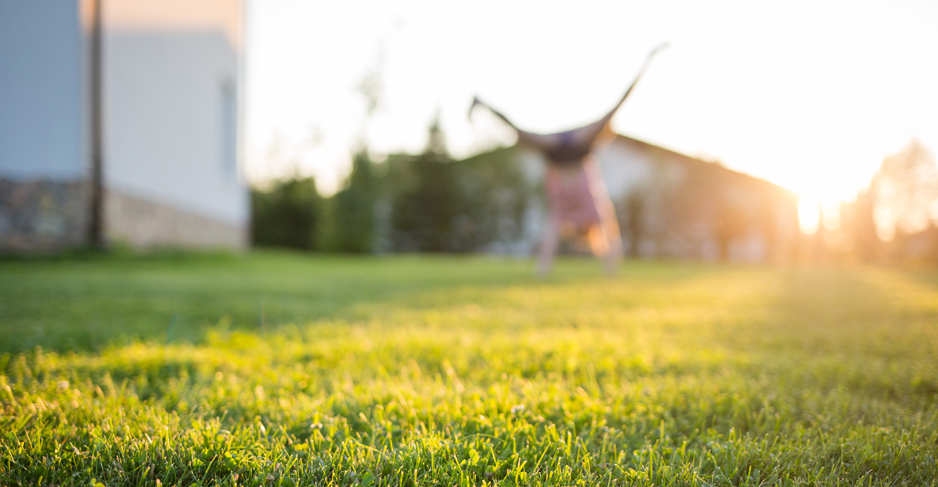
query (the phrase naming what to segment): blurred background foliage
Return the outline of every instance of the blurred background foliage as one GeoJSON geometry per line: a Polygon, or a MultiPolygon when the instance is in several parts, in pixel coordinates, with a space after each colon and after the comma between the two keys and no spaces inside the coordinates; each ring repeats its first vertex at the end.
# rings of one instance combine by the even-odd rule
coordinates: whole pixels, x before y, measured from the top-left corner
{"type": "MultiPolygon", "coordinates": [[[[447,151],[445,137],[437,121],[429,127],[428,144],[421,154],[391,154],[377,162],[364,144],[353,154],[352,169],[341,189],[330,197],[319,196],[314,179],[297,175],[252,191],[252,242],[255,246],[344,253],[433,252],[484,252],[518,240],[525,230],[528,206],[542,203],[540,189],[525,179],[519,163],[521,147],[502,148],[457,161],[447,151]]],[[[832,212],[829,208],[820,209],[821,220],[816,232],[802,235],[794,250],[793,261],[806,263],[853,262],[888,264],[938,264],[938,167],[931,152],[914,139],[899,152],[886,158],[867,188],[832,212]]],[[[687,225],[686,220],[704,206],[717,204],[712,191],[726,175],[715,167],[698,169],[691,184],[669,189],[649,186],[616,204],[624,239],[637,238],[655,230],[640,217],[656,197],[668,200],[663,214],[672,225],[687,225]]],[[[740,233],[738,215],[720,211],[717,236],[722,244],[740,233]]],[[[772,222],[771,208],[748,208],[770,227],[772,222]]],[[[631,257],[638,257],[633,247],[631,257]]]]}
{"type": "Polygon", "coordinates": [[[840,262],[845,261],[890,264],[938,264],[938,169],[933,154],[917,140],[912,139],[902,150],[886,158],[866,189],[859,192],[854,200],[842,203],[836,211],[822,211],[822,220],[815,235],[804,235],[801,251],[802,260],[818,262],[840,262]]]}
{"type": "Polygon", "coordinates": [[[375,164],[368,153],[367,148],[363,147],[353,157],[352,170],[343,188],[328,200],[329,204],[324,207],[323,221],[325,225],[320,233],[322,237],[324,250],[355,253],[368,253],[375,249],[376,220],[375,207],[381,192],[381,180],[375,173],[375,164]]]}
{"type": "Polygon", "coordinates": [[[520,172],[516,148],[501,149],[462,160],[453,160],[447,151],[445,137],[437,120],[430,127],[427,147],[421,154],[391,154],[379,163],[375,161],[364,145],[353,155],[352,169],[341,190],[326,199],[317,194],[314,178],[295,176],[274,182],[269,189],[255,188],[252,192],[252,243],[256,246],[347,253],[406,252],[477,252],[499,242],[516,239],[524,229],[524,214],[531,198],[537,194],[520,172]]]}
{"type": "Polygon", "coordinates": [[[251,232],[252,243],[256,246],[289,248],[301,250],[318,250],[322,200],[316,188],[315,181],[312,177],[302,177],[295,175],[289,179],[278,181],[268,190],[252,189],[251,200],[252,225],[251,232]]]}

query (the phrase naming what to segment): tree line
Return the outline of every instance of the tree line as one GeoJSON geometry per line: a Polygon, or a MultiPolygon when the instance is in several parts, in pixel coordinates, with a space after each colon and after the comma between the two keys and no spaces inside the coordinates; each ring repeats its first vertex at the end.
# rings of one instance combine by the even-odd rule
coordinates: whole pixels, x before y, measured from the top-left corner
{"type": "MultiPolygon", "coordinates": [[[[375,162],[364,147],[354,153],[351,171],[342,188],[329,198],[319,195],[312,177],[294,177],[278,181],[269,190],[252,190],[252,238],[254,245],[314,251],[357,253],[394,252],[483,252],[499,242],[511,243],[524,233],[526,206],[537,200],[541,188],[528,184],[519,169],[517,147],[501,149],[464,160],[454,160],[446,150],[445,138],[437,122],[430,127],[428,144],[421,154],[392,154],[380,162],[375,162]]],[[[875,263],[938,262],[938,170],[933,155],[915,139],[899,152],[886,158],[866,189],[859,192],[853,201],[843,202],[833,218],[822,218],[816,233],[801,236],[793,253],[795,260],[810,262],[850,261],[875,263]]],[[[641,213],[641,206],[654,198],[674,199],[676,205],[682,201],[714,201],[713,194],[679,197],[651,186],[618,203],[624,237],[631,238],[648,231],[634,215],[641,213]]],[[[692,215],[693,211],[677,206],[669,215],[672,224],[682,225],[680,216],[692,215]]],[[[720,222],[731,223],[741,219],[720,213],[720,222]]],[[[722,223],[716,235],[733,231],[732,227],[722,223]]],[[[698,175],[695,186],[703,186],[698,175]]]]}
{"type": "Polygon", "coordinates": [[[917,140],[913,139],[897,153],[886,157],[866,188],[859,192],[854,200],[842,203],[834,215],[823,214],[834,218],[821,218],[816,234],[804,236],[800,251],[803,260],[822,261],[848,261],[891,264],[918,263],[938,264],[938,167],[932,153],[917,140]]]}
{"type": "Polygon", "coordinates": [[[380,163],[373,160],[365,146],[360,149],[352,157],[352,169],[342,188],[330,197],[322,197],[317,191],[314,178],[296,176],[275,182],[269,190],[252,189],[252,241],[255,246],[288,248],[309,251],[356,253],[392,252],[466,252],[481,251],[494,243],[516,239],[523,230],[523,215],[534,189],[525,181],[516,164],[513,149],[507,149],[464,160],[454,160],[447,151],[444,135],[437,121],[429,129],[429,142],[421,154],[392,154],[380,163]]]}

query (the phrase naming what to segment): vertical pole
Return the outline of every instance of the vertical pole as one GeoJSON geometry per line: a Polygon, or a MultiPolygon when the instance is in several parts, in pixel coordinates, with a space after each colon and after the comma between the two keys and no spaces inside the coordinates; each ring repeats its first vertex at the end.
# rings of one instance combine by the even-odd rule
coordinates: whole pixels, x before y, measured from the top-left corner
{"type": "Polygon", "coordinates": [[[103,0],[91,0],[93,7],[93,17],[91,31],[90,74],[91,96],[90,108],[91,116],[91,150],[90,215],[88,231],[88,242],[95,249],[104,249],[103,226],[103,149],[102,58],[102,4],[103,0]]]}

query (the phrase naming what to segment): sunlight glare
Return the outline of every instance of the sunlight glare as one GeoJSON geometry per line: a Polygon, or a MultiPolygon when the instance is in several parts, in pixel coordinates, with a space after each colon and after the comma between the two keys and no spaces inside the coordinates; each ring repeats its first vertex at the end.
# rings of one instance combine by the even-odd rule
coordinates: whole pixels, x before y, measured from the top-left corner
{"type": "Polygon", "coordinates": [[[799,225],[803,233],[808,234],[813,234],[817,231],[820,221],[821,204],[819,199],[815,197],[802,195],[798,199],[798,213],[799,225]]]}

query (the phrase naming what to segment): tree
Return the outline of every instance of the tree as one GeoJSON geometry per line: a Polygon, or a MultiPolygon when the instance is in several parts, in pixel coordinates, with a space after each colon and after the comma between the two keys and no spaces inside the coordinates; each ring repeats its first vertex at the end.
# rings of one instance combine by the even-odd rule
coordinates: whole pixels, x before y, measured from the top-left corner
{"type": "Polygon", "coordinates": [[[394,247],[400,250],[410,250],[434,252],[454,250],[453,225],[460,199],[460,189],[455,176],[454,167],[445,147],[445,139],[438,118],[430,126],[428,143],[424,152],[412,160],[409,166],[410,177],[399,180],[400,186],[393,198],[390,219],[394,233],[392,240],[394,247]]]}
{"type": "Polygon", "coordinates": [[[858,260],[862,262],[873,262],[879,260],[882,250],[882,242],[877,233],[874,217],[874,200],[871,188],[859,192],[853,202],[841,204],[840,221],[842,236],[846,241],[848,251],[858,260]]]}
{"type": "Polygon", "coordinates": [[[645,220],[649,211],[651,196],[651,192],[647,187],[641,186],[636,186],[629,191],[617,210],[617,215],[620,219],[620,228],[625,230],[626,241],[628,242],[628,255],[631,259],[640,257],[640,249],[642,240],[645,236],[645,220]]]}
{"type": "Polygon", "coordinates": [[[873,195],[874,215],[878,234],[885,240],[890,240],[898,233],[909,234],[924,230],[937,217],[936,206],[938,199],[938,172],[933,155],[914,138],[899,152],[884,159],[882,165],[873,178],[871,189],[873,195]]]}
{"type": "Polygon", "coordinates": [[[382,73],[380,57],[379,63],[364,76],[356,89],[364,98],[366,103],[365,123],[359,150],[353,155],[352,168],[343,188],[328,201],[326,218],[328,222],[323,237],[324,243],[328,250],[357,253],[367,253],[375,250],[375,235],[376,227],[375,208],[381,187],[381,181],[375,174],[373,162],[369,154],[366,142],[369,122],[375,113],[382,105],[382,73]]]}
{"type": "Polygon", "coordinates": [[[317,236],[321,199],[317,191],[314,178],[294,176],[290,179],[279,181],[268,191],[253,189],[251,195],[252,224],[251,235],[253,244],[259,246],[292,248],[303,250],[315,250],[319,248],[317,236]]]}
{"type": "Polygon", "coordinates": [[[492,244],[509,244],[522,234],[527,203],[535,194],[534,188],[525,179],[520,169],[520,149],[516,147],[499,149],[452,163],[458,190],[458,200],[455,218],[452,225],[452,251],[474,251],[481,250],[492,244]]]}
{"type": "Polygon", "coordinates": [[[380,189],[380,181],[374,172],[374,165],[365,146],[353,156],[352,170],[343,189],[332,197],[332,233],[330,241],[330,249],[342,252],[365,253],[373,251],[375,235],[375,207],[380,189]]]}

